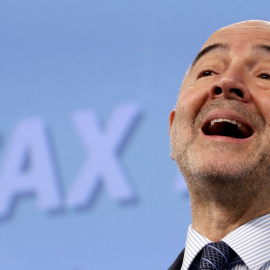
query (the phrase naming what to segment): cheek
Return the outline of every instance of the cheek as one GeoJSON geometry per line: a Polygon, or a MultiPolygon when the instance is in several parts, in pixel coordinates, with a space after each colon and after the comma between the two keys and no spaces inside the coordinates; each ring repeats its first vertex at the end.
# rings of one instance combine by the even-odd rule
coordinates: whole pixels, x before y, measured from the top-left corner
{"type": "Polygon", "coordinates": [[[256,110],[261,114],[265,121],[267,126],[269,126],[270,124],[270,82],[267,80],[259,80],[253,81],[255,80],[251,80],[248,82],[249,84],[250,95],[256,110]]]}
{"type": "Polygon", "coordinates": [[[266,126],[269,127],[270,125],[270,93],[267,95],[266,95],[259,97],[256,98],[257,102],[256,103],[257,107],[262,115],[266,123],[266,126]]]}
{"type": "Polygon", "coordinates": [[[270,82],[267,81],[266,83],[262,80],[258,82],[259,81],[250,80],[247,84],[248,86],[251,99],[252,102],[257,110],[261,113],[265,120],[270,118],[270,82]],[[269,84],[268,88],[265,84],[269,84]]]}
{"type": "Polygon", "coordinates": [[[209,96],[208,91],[206,91],[200,88],[196,87],[190,87],[181,91],[184,91],[182,92],[181,92],[179,98],[177,108],[180,114],[184,113],[192,117],[194,117],[195,114],[196,116],[198,112],[204,104],[208,97],[209,96]]]}

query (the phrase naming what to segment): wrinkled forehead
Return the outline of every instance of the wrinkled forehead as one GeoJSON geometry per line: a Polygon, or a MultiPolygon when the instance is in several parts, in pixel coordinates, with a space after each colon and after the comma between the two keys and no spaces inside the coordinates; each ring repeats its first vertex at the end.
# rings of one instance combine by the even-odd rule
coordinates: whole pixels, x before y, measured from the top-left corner
{"type": "Polygon", "coordinates": [[[222,28],[213,33],[208,39],[203,46],[202,49],[214,43],[219,43],[223,41],[230,44],[237,46],[237,45],[241,46],[258,42],[262,42],[270,45],[270,22],[257,20],[253,20],[251,21],[245,21],[233,24],[222,28]]]}
{"type": "Polygon", "coordinates": [[[257,49],[263,49],[269,53],[270,47],[270,23],[263,21],[246,21],[227,26],[220,29],[213,33],[205,43],[200,51],[195,58],[191,66],[191,70],[194,66],[202,56],[207,55],[211,52],[223,49],[228,53],[231,52],[233,56],[243,57],[247,54],[255,53],[257,49]]]}

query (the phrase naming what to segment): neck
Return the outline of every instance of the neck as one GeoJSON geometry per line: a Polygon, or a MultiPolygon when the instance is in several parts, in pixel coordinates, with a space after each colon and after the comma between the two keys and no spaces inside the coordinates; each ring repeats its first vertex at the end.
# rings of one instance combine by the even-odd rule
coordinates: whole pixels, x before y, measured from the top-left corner
{"type": "Polygon", "coordinates": [[[195,230],[206,237],[210,240],[214,242],[218,242],[219,241],[228,234],[242,225],[260,216],[270,213],[270,209],[257,211],[254,209],[250,209],[250,211],[237,209],[238,210],[219,206],[214,203],[208,205],[207,208],[201,207],[200,206],[196,207],[192,206],[192,225],[195,230]]]}
{"type": "MultiPolygon", "coordinates": [[[[229,188],[223,187],[218,193],[215,187],[215,193],[210,191],[206,197],[200,188],[200,191],[190,189],[190,193],[192,214],[192,225],[195,230],[209,239],[214,242],[218,242],[229,233],[244,224],[260,216],[270,213],[269,189],[265,188],[251,194],[247,194],[238,188],[229,188]]],[[[211,190],[208,186],[208,191],[211,190]]]]}

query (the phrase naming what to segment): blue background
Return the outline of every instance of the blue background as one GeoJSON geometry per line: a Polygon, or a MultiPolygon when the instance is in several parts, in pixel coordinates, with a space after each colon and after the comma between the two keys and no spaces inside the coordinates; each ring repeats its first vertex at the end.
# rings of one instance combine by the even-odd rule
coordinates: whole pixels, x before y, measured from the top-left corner
{"type": "Polygon", "coordinates": [[[1,135],[0,154],[0,168],[5,159],[11,136],[18,122],[33,117],[38,117],[45,122],[50,134],[58,177],[62,192],[62,211],[48,212],[39,207],[35,196],[24,194],[16,199],[10,215],[0,220],[0,259],[1,269],[10,270],[27,269],[50,270],[79,270],[128,269],[132,270],[167,269],[184,246],[187,227],[191,222],[189,198],[182,182],[178,183],[179,177],[177,167],[170,158],[170,151],[168,131],[168,116],[176,101],[183,74],[209,35],[220,27],[246,19],[270,19],[270,1],[251,1],[241,0],[215,1],[160,1],[146,0],[142,1],[38,0],[2,0],[0,4],[0,131],[1,135]],[[126,203],[120,203],[111,197],[104,186],[100,186],[90,204],[82,209],[72,209],[66,204],[65,198],[87,155],[71,119],[72,114],[84,110],[92,110],[104,126],[116,108],[126,104],[135,104],[140,110],[141,116],[118,158],[136,196],[136,200],[126,203]]]}

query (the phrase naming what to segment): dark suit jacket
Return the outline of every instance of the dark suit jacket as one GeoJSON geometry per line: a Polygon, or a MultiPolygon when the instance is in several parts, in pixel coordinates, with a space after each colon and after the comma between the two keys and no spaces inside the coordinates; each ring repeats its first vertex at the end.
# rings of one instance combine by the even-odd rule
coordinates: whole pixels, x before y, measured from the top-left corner
{"type": "Polygon", "coordinates": [[[182,265],[184,256],[184,251],[186,250],[182,250],[182,251],[178,256],[174,262],[168,270],[180,270],[182,265]]]}

